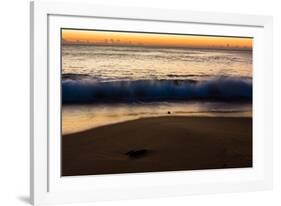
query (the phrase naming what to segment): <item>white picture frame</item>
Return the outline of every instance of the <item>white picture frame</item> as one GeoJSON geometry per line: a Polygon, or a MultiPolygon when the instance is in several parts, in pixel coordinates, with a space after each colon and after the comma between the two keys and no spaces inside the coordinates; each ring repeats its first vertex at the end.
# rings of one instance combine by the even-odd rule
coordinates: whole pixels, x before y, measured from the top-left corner
{"type": "Polygon", "coordinates": [[[197,12],[181,10],[169,10],[145,8],[113,7],[81,3],[74,3],[42,1],[33,1],[31,5],[31,100],[31,147],[30,190],[31,200],[34,205],[54,203],[62,203],[83,202],[140,198],[202,194],[264,190],[272,189],[273,179],[273,152],[273,86],[272,81],[273,77],[272,44],[272,17],[264,16],[203,12],[197,12]],[[250,36],[254,38],[253,108],[253,162],[253,168],[171,172],[161,172],[149,173],[71,177],[60,177],[60,106],[59,102],[60,68],[60,41],[58,33],[62,27],[77,28],[97,28],[116,30],[140,30],[164,32],[168,29],[179,32],[187,32],[193,30],[200,34],[243,36],[250,36]]]}

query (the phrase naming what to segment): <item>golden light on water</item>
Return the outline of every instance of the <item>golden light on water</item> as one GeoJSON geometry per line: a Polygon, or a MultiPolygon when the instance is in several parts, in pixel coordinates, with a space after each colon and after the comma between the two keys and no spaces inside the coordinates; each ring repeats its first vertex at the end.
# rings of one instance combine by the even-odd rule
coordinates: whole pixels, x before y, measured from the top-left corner
{"type": "Polygon", "coordinates": [[[190,35],[165,34],[147,33],[122,32],[108,31],[81,30],[66,29],[62,29],[62,40],[64,44],[87,44],[106,45],[141,46],[164,47],[178,47],[201,48],[228,49],[237,49],[250,50],[252,49],[253,39],[251,38],[210,36],[190,35]]]}

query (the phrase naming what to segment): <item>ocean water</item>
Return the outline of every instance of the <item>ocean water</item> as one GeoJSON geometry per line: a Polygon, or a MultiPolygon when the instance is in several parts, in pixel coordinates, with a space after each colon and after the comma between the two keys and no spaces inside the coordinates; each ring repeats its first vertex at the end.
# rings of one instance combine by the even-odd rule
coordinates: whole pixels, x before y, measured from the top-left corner
{"type": "Polygon", "coordinates": [[[142,47],[103,46],[83,45],[62,45],[62,133],[67,134],[109,124],[145,117],[170,115],[230,116],[252,116],[252,51],[238,51],[203,49],[148,48],[142,47]]]}

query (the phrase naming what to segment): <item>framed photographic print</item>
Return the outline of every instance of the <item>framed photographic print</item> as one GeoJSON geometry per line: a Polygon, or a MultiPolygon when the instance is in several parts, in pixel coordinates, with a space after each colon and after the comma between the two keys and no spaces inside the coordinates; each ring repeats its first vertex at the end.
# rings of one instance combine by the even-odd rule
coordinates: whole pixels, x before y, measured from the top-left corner
{"type": "Polygon", "coordinates": [[[272,183],[272,17],[262,16],[181,11],[144,8],[111,7],[98,5],[37,1],[31,3],[31,195],[33,204],[60,203],[171,196],[225,192],[234,192],[271,189],[272,183]]]}

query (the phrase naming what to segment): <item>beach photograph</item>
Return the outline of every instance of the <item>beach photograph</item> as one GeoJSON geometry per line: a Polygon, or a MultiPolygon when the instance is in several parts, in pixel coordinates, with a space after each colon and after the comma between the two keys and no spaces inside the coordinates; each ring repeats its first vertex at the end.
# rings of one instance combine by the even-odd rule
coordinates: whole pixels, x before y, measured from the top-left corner
{"type": "Polygon", "coordinates": [[[160,33],[131,31],[112,31],[68,28],[61,28],[61,176],[96,175],[152,172],[181,171],[215,169],[248,168],[253,167],[252,150],[252,92],[253,62],[252,58],[253,44],[253,38],[233,36],[218,36],[191,34],[160,33]]]}

